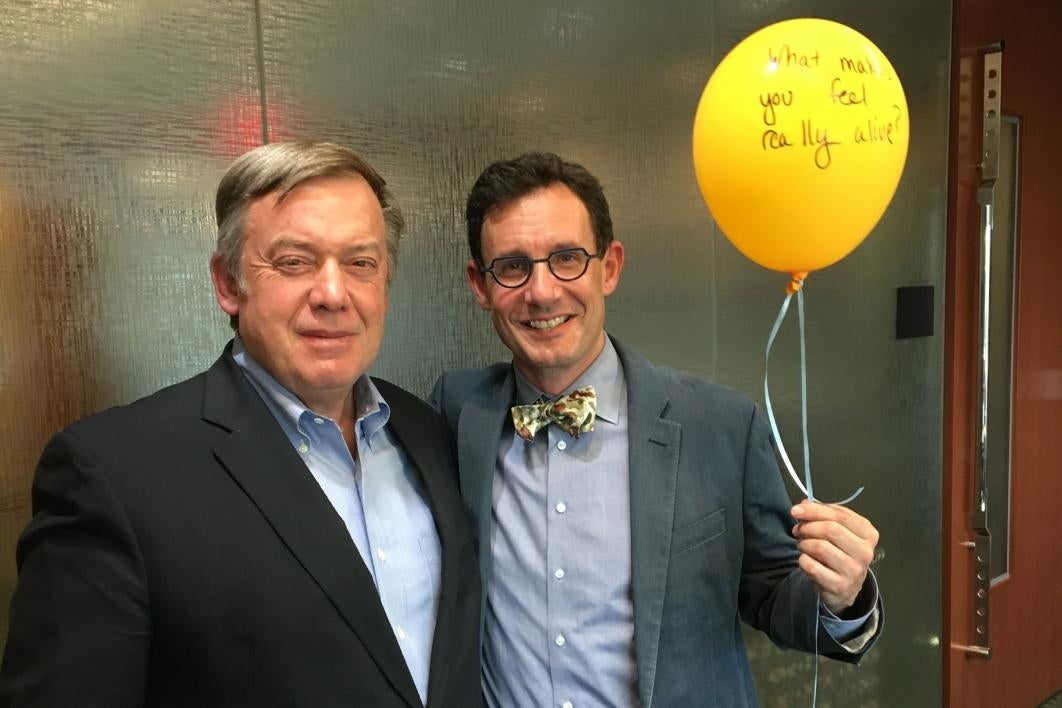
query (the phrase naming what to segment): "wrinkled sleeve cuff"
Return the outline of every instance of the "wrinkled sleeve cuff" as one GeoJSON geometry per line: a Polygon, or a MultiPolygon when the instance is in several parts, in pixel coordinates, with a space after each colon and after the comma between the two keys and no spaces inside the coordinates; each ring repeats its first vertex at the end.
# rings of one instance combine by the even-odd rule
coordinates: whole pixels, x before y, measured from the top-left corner
{"type": "Polygon", "coordinates": [[[849,614],[858,615],[853,619],[840,619],[820,601],[820,617],[824,630],[845,649],[851,653],[857,653],[863,650],[878,631],[880,620],[878,585],[872,571],[867,574],[867,579],[854,604],[849,610],[849,614]]]}

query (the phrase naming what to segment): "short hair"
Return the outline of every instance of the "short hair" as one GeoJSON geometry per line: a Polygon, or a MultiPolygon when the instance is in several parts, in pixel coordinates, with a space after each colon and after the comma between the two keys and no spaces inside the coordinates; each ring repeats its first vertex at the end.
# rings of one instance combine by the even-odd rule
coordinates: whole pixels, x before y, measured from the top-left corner
{"type": "Polygon", "coordinates": [[[560,183],[569,188],[587,208],[598,254],[603,252],[613,240],[612,221],[608,204],[599,181],[582,165],[564,160],[555,154],[546,152],[531,152],[510,160],[497,161],[486,167],[476,180],[467,198],[466,215],[469,249],[473,259],[483,267],[482,240],[483,223],[492,211],[538,190],[560,183]]]}
{"type": "MultiPolygon", "coordinates": [[[[348,148],[333,143],[317,141],[292,141],[266,144],[244,153],[232,163],[221,180],[217,189],[215,207],[218,232],[216,253],[242,292],[244,285],[241,261],[242,246],[245,238],[246,214],[252,202],[264,196],[276,193],[280,202],[299,186],[312,180],[324,178],[363,178],[369,185],[381,206],[386,229],[387,271],[388,282],[392,278],[397,266],[399,243],[405,228],[405,220],[384,180],[365,160],[348,148]]],[[[230,318],[234,330],[238,324],[238,315],[230,318]]]]}

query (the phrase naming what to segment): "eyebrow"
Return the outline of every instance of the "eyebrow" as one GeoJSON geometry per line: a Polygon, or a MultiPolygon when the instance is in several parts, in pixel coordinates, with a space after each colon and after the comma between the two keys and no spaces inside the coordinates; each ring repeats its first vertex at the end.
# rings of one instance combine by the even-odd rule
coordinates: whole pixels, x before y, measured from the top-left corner
{"type": "MultiPolygon", "coordinates": [[[[548,256],[558,252],[577,249],[587,250],[585,246],[576,244],[573,240],[570,242],[562,243],[553,248],[545,255],[548,256]]],[[[531,258],[525,251],[514,250],[500,254],[495,256],[494,259],[519,257],[522,258],[531,258]]],[[[596,245],[592,248],[596,249],[596,245]]]]}
{"type": "Polygon", "coordinates": [[[271,253],[283,249],[290,248],[300,250],[314,250],[312,242],[307,240],[288,237],[282,237],[268,244],[267,252],[271,253]]]}
{"type": "MultiPolygon", "coordinates": [[[[292,249],[317,253],[320,249],[315,241],[301,238],[282,236],[268,246],[265,253],[271,255],[283,249],[292,249]]],[[[376,238],[359,240],[343,250],[344,255],[367,253],[377,253],[383,250],[376,238]]]]}

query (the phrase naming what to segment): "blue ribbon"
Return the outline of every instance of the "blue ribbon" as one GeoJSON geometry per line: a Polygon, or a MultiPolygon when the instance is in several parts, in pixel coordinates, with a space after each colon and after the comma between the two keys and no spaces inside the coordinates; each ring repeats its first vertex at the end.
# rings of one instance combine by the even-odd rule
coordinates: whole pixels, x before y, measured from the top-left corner
{"type": "MultiPolygon", "coordinates": [[[[777,449],[784,464],[792,479],[808,500],[817,501],[814,496],[810,465],[810,457],[807,419],[807,375],[803,291],[803,280],[795,278],[783,302],[768,339],[765,356],[764,396],[766,409],[772,433],[777,449]],[[770,353],[779,330],[787,314],[795,290],[797,305],[800,341],[801,381],[801,416],[804,478],[803,483],[797,474],[785,449],[774,415],[769,395],[768,376],[770,353]]],[[[812,708],[816,705],[819,663],[818,644],[818,632],[820,624],[820,610],[821,600],[817,592],[817,600],[814,610],[816,614],[816,624],[814,632],[814,652],[812,660],[814,669],[812,691],[812,708]]],[[[860,495],[865,487],[861,487],[837,505],[846,505],[860,495]]]]}
{"type": "MultiPolygon", "coordinates": [[[[786,469],[794,482],[808,500],[817,501],[813,493],[808,435],[807,392],[807,374],[803,294],[802,288],[796,291],[800,340],[801,372],[801,416],[803,451],[803,482],[799,477],[786,451],[774,414],[769,393],[768,376],[770,355],[774,342],[788,311],[794,293],[787,294],[768,338],[765,357],[764,393],[766,410],[773,437],[780,456],[786,469]]],[[[836,504],[847,505],[861,494],[865,487],[859,487],[853,494],[836,504]]]]}

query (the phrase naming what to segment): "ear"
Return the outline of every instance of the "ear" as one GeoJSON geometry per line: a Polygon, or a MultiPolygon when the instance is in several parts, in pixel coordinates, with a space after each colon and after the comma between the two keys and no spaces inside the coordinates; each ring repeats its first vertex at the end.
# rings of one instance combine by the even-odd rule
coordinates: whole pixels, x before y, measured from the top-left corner
{"type": "Polygon", "coordinates": [[[240,291],[236,280],[229,272],[220,255],[214,253],[210,262],[210,271],[217,302],[223,311],[230,316],[239,315],[240,291]]]}
{"type": "Polygon", "coordinates": [[[477,301],[482,308],[489,311],[492,309],[489,294],[487,288],[486,275],[480,272],[477,262],[473,259],[470,259],[466,267],[466,276],[470,287],[477,301]]]}
{"type": "Polygon", "coordinates": [[[618,286],[624,262],[625,254],[623,244],[615,240],[610,243],[602,260],[603,274],[603,292],[605,296],[609,296],[615,291],[618,286]]]}

